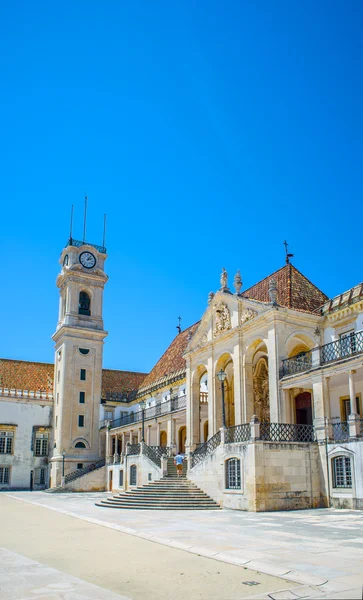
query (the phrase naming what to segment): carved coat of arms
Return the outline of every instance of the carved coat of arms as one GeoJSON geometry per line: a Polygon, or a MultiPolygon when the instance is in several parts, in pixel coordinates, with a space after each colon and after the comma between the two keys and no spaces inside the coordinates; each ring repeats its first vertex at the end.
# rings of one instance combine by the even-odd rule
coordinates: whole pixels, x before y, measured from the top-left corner
{"type": "Polygon", "coordinates": [[[257,311],[251,309],[247,309],[243,311],[241,317],[241,324],[243,324],[248,321],[254,318],[258,315],[257,311]]]}
{"type": "Polygon", "coordinates": [[[218,302],[214,308],[214,326],[213,333],[214,337],[231,328],[231,321],[230,312],[226,304],[222,302],[218,302]]]}

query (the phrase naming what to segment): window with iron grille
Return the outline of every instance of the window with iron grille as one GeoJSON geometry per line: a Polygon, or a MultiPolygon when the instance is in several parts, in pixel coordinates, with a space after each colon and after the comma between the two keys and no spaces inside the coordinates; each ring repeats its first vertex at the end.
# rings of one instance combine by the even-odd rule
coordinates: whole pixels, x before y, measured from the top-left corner
{"type": "Polygon", "coordinates": [[[45,485],[45,468],[36,468],[34,474],[34,481],[35,485],[45,485]]]}
{"type": "Polygon", "coordinates": [[[227,460],[225,464],[226,489],[241,489],[241,461],[236,458],[232,458],[227,460]]]}
{"type": "Polygon", "coordinates": [[[0,484],[9,484],[10,482],[10,468],[8,467],[0,467],[0,484]]]}
{"type": "Polygon", "coordinates": [[[351,461],[350,457],[340,456],[333,459],[333,488],[351,488],[352,486],[351,461]]]}
{"type": "Polygon", "coordinates": [[[136,465],[132,465],[130,468],[130,485],[136,485],[137,481],[137,469],[136,465]]]}
{"type": "Polygon", "coordinates": [[[13,442],[14,432],[12,431],[0,431],[0,454],[12,454],[13,450],[13,442]]]}
{"type": "Polygon", "coordinates": [[[47,456],[48,454],[48,433],[36,433],[36,435],[34,453],[35,456],[47,456]]]}

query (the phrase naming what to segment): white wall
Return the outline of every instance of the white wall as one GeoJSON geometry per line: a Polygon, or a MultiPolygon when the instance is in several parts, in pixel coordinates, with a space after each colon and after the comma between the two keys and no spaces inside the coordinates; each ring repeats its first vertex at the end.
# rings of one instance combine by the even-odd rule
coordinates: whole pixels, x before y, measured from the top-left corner
{"type": "MultiPolygon", "coordinates": [[[[11,466],[10,485],[5,487],[29,489],[30,483],[30,472],[38,467],[47,466],[48,460],[46,457],[35,457],[31,449],[33,430],[33,426],[51,426],[52,418],[52,405],[48,403],[44,405],[31,403],[30,401],[10,401],[0,397],[0,424],[8,424],[17,425],[14,436],[12,455],[0,454],[0,466],[11,466]]],[[[53,442],[49,437],[49,445],[53,442]]]]}

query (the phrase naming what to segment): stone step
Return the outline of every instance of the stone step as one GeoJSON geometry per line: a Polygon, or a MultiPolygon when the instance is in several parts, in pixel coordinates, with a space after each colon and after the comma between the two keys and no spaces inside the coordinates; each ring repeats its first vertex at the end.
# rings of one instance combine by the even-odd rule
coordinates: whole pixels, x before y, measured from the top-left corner
{"type": "Polygon", "coordinates": [[[148,510],[220,510],[220,507],[218,505],[204,506],[196,505],[192,506],[180,505],[172,507],[166,506],[145,506],[141,507],[138,505],[131,504],[127,505],[124,505],[121,507],[117,505],[109,504],[105,501],[102,501],[102,503],[95,503],[96,506],[107,508],[112,508],[119,509],[121,508],[125,509],[148,510]]]}
{"type": "MultiPolygon", "coordinates": [[[[128,503],[130,499],[131,500],[137,502],[141,502],[149,500],[153,502],[157,501],[168,502],[178,502],[181,500],[187,502],[214,502],[208,495],[203,496],[162,496],[162,497],[149,494],[140,494],[136,495],[130,494],[124,496],[113,496],[112,499],[116,502],[120,502],[126,500],[128,503]]],[[[108,500],[112,500],[109,497],[108,500]]]]}

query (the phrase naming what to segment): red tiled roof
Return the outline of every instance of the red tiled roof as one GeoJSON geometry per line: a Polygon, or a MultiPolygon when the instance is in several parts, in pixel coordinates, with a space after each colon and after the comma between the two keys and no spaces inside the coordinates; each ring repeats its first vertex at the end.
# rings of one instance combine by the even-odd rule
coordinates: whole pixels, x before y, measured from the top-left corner
{"type": "Polygon", "coordinates": [[[199,324],[199,321],[176,336],[168,348],[142,383],[142,389],[151,385],[161,378],[181,370],[186,369],[186,363],[183,355],[191,338],[194,334],[199,324]]]}
{"type": "Polygon", "coordinates": [[[283,267],[243,292],[242,296],[264,302],[270,302],[268,291],[269,287],[269,283],[272,278],[275,279],[277,286],[277,302],[279,305],[298,310],[302,310],[308,312],[313,312],[327,301],[328,297],[292,265],[288,264],[283,267]]]}
{"type": "MultiPolygon", "coordinates": [[[[5,388],[28,391],[53,393],[54,373],[54,364],[6,359],[0,359],[0,388],[5,388]]],[[[106,393],[126,393],[136,389],[141,385],[147,374],[137,372],[103,369],[102,374],[102,397],[106,397],[106,393]]]]}
{"type": "Polygon", "coordinates": [[[20,390],[25,390],[35,392],[42,392],[53,393],[54,369],[54,364],[5,359],[0,359],[0,388],[6,388],[20,390]]]}
{"type": "Polygon", "coordinates": [[[101,396],[104,398],[113,393],[127,393],[137,389],[141,386],[147,374],[138,372],[103,369],[102,372],[102,387],[101,396]]]}

